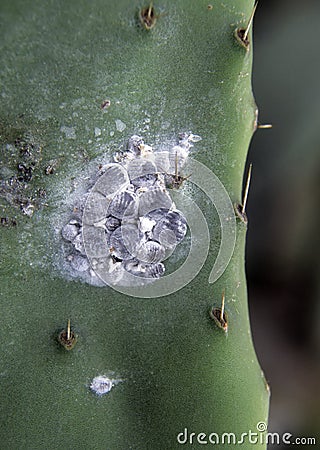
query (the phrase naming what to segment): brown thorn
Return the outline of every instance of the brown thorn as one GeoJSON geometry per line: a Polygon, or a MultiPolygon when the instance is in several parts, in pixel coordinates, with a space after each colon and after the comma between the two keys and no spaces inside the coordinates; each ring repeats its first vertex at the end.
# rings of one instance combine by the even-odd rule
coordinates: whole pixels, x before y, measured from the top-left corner
{"type": "Polygon", "coordinates": [[[219,328],[223,329],[223,330],[226,334],[228,330],[228,322],[227,315],[225,311],[225,293],[223,290],[222,297],[222,301],[221,308],[217,308],[215,307],[211,309],[209,313],[211,317],[219,328]]]}
{"type": "Polygon", "coordinates": [[[73,349],[77,342],[78,337],[75,332],[71,330],[71,323],[70,319],[68,319],[67,328],[62,330],[59,334],[58,337],[58,342],[68,351],[73,349]]]}

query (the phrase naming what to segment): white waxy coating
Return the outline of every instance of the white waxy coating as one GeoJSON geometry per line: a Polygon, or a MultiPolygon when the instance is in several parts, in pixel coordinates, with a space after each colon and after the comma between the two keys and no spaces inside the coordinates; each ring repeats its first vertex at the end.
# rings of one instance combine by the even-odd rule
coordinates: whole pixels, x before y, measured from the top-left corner
{"type": "Polygon", "coordinates": [[[139,192],[141,192],[141,190],[144,190],[149,188],[155,185],[158,180],[158,174],[146,174],[148,175],[141,176],[136,178],[131,181],[133,185],[137,188],[139,188],[139,192]]]}
{"type": "Polygon", "coordinates": [[[126,126],[126,124],[119,119],[115,120],[115,122],[117,131],[122,132],[125,130],[126,126]]]}
{"type": "Polygon", "coordinates": [[[165,266],[161,263],[157,263],[159,264],[151,264],[146,266],[145,275],[145,277],[150,278],[155,278],[155,279],[159,278],[163,275],[165,271],[165,266]]]}
{"type": "Polygon", "coordinates": [[[142,233],[150,233],[156,224],[156,220],[154,220],[146,216],[144,216],[139,218],[139,229],[141,232],[142,233]]]}
{"type": "Polygon", "coordinates": [[[146,218],[156,223],[164,217],[169,211],[169,209],[167,208],[157,208],[159,209],[154,209],[152,210],[147,214],[141,218],[141,220],[146,218]]]}
{"type": "Polygon", "coordinates": [[[83,272],[87,271],[90,267],[90,265],[88,260],[86,257],[79,255],[70,255],[69,260],[70,258],[71,267],[75,270],[79,272],[83,272]]]}

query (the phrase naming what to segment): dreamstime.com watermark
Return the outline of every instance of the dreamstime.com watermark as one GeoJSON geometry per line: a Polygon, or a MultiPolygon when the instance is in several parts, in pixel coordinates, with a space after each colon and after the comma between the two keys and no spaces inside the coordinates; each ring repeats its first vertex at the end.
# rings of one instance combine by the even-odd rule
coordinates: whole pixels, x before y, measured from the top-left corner
{"type": "Polygon", "coordinates": [[[237,434],[233,432],[226,432],[218,434],[219,433],[212,432],[208,434],[201,432],[197,433],[191,432],[186,428],[181,432],[177,434],[177,442],[182,445],[192,445],[196,444],[209,445],[220,445],[218,446],[227,445],[244,445],[248,444],[255,445],[316,445],[317,443],[315,437],[296,437],[291,434],[293,433],[285,432],[281,434],[276,432],[268,432],[266,423],[262,421],[257,423],[256,430],[249,430],[240,434],[237,434]]]}

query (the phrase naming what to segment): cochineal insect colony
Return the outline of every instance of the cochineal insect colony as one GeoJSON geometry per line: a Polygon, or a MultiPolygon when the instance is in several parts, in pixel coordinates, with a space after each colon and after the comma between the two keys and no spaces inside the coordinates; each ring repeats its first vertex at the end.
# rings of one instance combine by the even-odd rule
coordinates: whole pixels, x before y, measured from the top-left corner
{"type": "Polygon", "coordinates": [[[180,170],[186,163],[192,143],[202,138],[191,133],[184,133],[179,136],[179,142],[168,151],[154,151],[151,146],[145,144],[140,136],[134,135],[128,141],[126,149],[115,153],[113,157],[114,161],[101,167],[92,186],[81,202],[80,213],[71,218],[61,231],[62,237],[68,244],[68,252],[67,259],[73,275],[95,285],[143,285],[159,278],[165,273],[165,261],[185,238],[188,229],[187,222],[182,212],[177,209],[170,195],[170,189],[179,188],[187,178],[180,175],[180,170]]]}

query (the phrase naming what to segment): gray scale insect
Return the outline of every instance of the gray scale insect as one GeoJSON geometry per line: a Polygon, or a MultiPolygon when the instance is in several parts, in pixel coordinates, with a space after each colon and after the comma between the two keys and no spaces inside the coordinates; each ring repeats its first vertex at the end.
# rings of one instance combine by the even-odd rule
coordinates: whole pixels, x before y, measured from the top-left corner
{"type": "Polygon", "coordinates": [[[110,253],[122,260],[131,259],[135,254],[137,245],[139,245],[139,232],[136,226],[131,224],[124,224],[117,228],[110,236],[110,253]]]}
{"type": "Polygon", "coordinates": [[[165,248],[159,243],[155,241],[151,240],[149,240],[140,246],[138,250],[136,255],[137,259],[145,263],[149,263],[154,264],[161,262],[165,257],[165,248]]]}
{"type": "Polygon", "coordinates": [[[67,241],[72,242],[76,237],[79,234],[81,226],[79,222],[75,220],[72,220],[62,228],[61,233],[63,238],[67,241]]]}
{"type": "Polygon", "coordinates": [[[176,211],[169,211],[161,217],[157,223],[154,228],[152,233],[153,239],[157,241],[166,247],[170,248],[176,245],[181,242],[184,238],[186,234],[187,230],[187,224],[185,219],[180,212],[176,211]]]}
{"type": "Polygon", "coordinates": [[[150,264],[145,266],[145,277],[150,278],[160,278],[165,272],[165,267],[163,263],[159,263],[157,264],[150,264]]]}
{"type": "Polygon", "coordinates": [[[124,216],[129,217],[135,215],[137,207],[136,195],[127,191],[122,191],[114,197],[109,206],[107,211],[108,215],[111,215],[119,219],[123,219],[124,216]]]}
{"type": "Polygon", "coordinates": [[[145,215],[144,217],[149,218],[147,219],[153,220],[157,222],[165,216],[169,211],[169,209],[165,208],[156,208],[158,209],[154,209],[145,215]]]}
{"type": "Polygon", "coordinates": [[[141,146],[144,144],[143,138],[137,135],[134,135],[130,137],[128,141],[127,149],[129,152],[133,152],[137,155],[139,155],[141,146]]]}
{"type": "Polygon", "coordinates": [[[140,176],[131,180],[131,182],[135,187],[140,188],[147,188],[155,185],[155,184],[158,179],[158,175],[156,174],[151,173],[146,175],[140,176]]]}
{"type": "Polygon", "coordinates": [[[126,271],[138,277],[145,278],[158,279],[164,274],[165,270],[163,263],[151,264],[145,264],[135,259],[131,260],[125,261],[124,267],[126,271]]]}
{"type": "Polygon", "coordinates": [[[121,225],[121,220],[113,216],[108,216],[105,222],[105,227],[107,230],[112,232],[113,231],[121,225]]]}

